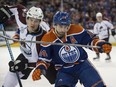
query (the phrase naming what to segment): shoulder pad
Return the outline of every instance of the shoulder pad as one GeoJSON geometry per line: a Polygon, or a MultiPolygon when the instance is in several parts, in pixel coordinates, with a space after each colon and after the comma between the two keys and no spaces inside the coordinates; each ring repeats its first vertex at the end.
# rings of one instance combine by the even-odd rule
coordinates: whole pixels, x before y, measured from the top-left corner
{"type": "MultiPolygon", "coordinates": [[[[54,42],[55,41],[57,37],[56,36],[53,32],[53,30],[51,30],[51,31],[47,33],[43,36],[41,41],[46,42],[54,42]]],[[[41,44],[44,45],[49,45],[47,44],[41,44]]]]}
{"type": "Polygon", "coordinates": [[[79,33],[83,31],[84,29],[81,25],[77,24],[72,24],[71,23],[70,28],[68,32],[68,36],[70,34],[79,33]]]}

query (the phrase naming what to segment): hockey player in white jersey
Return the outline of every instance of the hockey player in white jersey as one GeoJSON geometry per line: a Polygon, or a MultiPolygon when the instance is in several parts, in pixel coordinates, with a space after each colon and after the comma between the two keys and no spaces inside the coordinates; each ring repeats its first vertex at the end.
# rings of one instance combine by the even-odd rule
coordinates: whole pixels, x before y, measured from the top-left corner
{"type": "MultiPolygon", "coordinates": [[[[36,63],[38,59],[38,54],[40,50],[40,45],[35,43],[29,43],[23,42],[21,43],[20,44],[21,54],[19,54],[19,55],[15,61],[14,62],[12,61],[9,62],[9,70],[8,74],[7,74],[2,87],[16,87],[18,83],[18,81],[15,73],[16,71],[20,73],[19,74],[20,78],[25,80],[25,78],[26,80],[33,69],[36,65],[36,63]]],[[[46,23],[41,20],[43,20],[43,16],[44,16],[42,11],[41,8],[33,7],[32,7],[27,11],[26,16],[26,24],[23,23],[19,20],[21,19],[16,19],[19,29],[18,27],[18,31],[16,35],[20,40],[23,40],[38,41],[36,40],[40,41],[43,35],[51,28],[49,28],[50,27],[44,24],[46,23]],[[45,29],[47,29],[45,32],[44,28],[45,29]],[[48,27],[47,28],[46,27],[46,26],[48,27]]],[[[55,79],[55,74],[54,73],[56,73],[57,72],[53,71],[53,73],[52,72],[53,69],[54,71],[55,70],[53,66],[50,67],[53,67],[49,69],[48,72],[45,77],[46,77],[51,84],[53,84],[55,80],[53,79],[55,79]],[[54,74],[54,77],[53,75],[53,74],[54,74]]],[[[14,15],[19,17],[17,8],[12,8],[10,9],[13,14],[14,15]]]]}
{"type": "MultiPolygon", "coordinates": [[[[99,38],[99,39],[107,41],[109,41],[109,37],[110,35],[109,30],[111,30],[111,34],[114,36],[116,34],[115,31],[113,24],[106,20],[103,20],[102,17],[102,13],[98,12],[96,15],[97,22],[94,26],[94,32],[93,30],[94,34],[96,34],[99,38]]],[[[110,53],[106,53],[107,55],[106,59],[104,60],[110,60],[111,58],[110,53]]],[[[100,54],[98,53],[96,53],[97,57],[93,58],[95,60],[100,58],[100,54]]]]}
{"type": "MultiPolygon", "coordinates": [[[[9,7],[11,12],[12,12],[15,17],[16,21],[17,24],[19,28],[20,28],[25,25],[28,26],[26,24],[26,20],[25,19],[26,15],[25,15],[28,9],[22,5],[21,4],[17,4],[19,5],[11,6],[9,7]]],[[[49,24],[47,24],[42,20],[41,19],[40,25],[42,28],[43,29],[46,31],[49,31],[50,27],[47,25],[49,24]]],[[[32,12],[34,12],[33,10],[32,12]]]]}

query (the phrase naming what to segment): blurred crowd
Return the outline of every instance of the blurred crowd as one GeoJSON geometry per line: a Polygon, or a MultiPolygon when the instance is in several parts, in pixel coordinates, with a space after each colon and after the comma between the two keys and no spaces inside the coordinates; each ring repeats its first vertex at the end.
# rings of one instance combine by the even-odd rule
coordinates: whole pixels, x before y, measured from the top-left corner
{"type": "MultiPolygon", "coordinates": [[[[72,23],[79,23],[83,25],[86,29],[93,29],[94,23],[95,25],[96,20],[95,16],[97,12],[101,12],[102,13],[105,20],[108,20],[113,23],[114,27],[116,24],[116,0],[5,0],[7,1],[7,3],[12,5],[13,4],[19,4],[19,3],[27,7],[28,3],[33,1],[35,2],[34,5],[40,7],[44,12],[44,16],[45,14],[44,20],[50,25],[52,25],[52,19],[55,12],[59,10],[64,11],[66,11],[70,13],[72,18],[72,23]]],[[[6,1],[4,0],[2,0],[4,1],[6,1]]]]}
{"type": "MultiPolygon", "coordinates": [[[[0,0],[0,6],[3,5],[12,5],[21,4],[25,6],[27,5],[28,0],[0,0]]],[[[32,0],[30,0],[30,1],[31,1],[32,0]]]]}

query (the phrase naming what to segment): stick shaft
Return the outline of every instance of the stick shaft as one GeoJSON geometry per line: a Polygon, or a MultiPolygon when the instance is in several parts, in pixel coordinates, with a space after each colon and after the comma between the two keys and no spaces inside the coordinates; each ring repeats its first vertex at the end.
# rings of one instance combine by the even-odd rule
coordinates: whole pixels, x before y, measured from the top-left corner
{"type": "Polygon", "coordinates": [[[60,9],[62,13],[64,9],[63,4],[63,0],[61,0],[61,8],[60,9]]]}
{"type": "MultiPolygon", "coordinates": [[[[13,54],[11,49],[10,44],[7,37],[6,39],[5,37],[6,45],[7,47],[12,61],[14,62],[14,59],[13,54]]],[[[19,76],[18,72],[16,72],[17,79],[19,83],[19,86],[22,87],[23,87],[19,76]]],[[[0,25],[1,27],[3,32],[3,36],[4,34],[6,37],[6,32],[5,32],[3,24],[0,25]]]]}
{"type": "Polygon", "coordinates": [[[78,44],[68,43],[59,43],[47,42],[39,41],[35,41],[23,40],[19,40],[11,38],[1,35],[0,34],[1,37],[6,38],[10,40],[13,40],[19,42],[27,42],[31,43],[44,44],[57,45],[65,45],[74,46],[81,47],[94,48],[101,48],[99,46],[95,46],[85,45],[78,44]]]}

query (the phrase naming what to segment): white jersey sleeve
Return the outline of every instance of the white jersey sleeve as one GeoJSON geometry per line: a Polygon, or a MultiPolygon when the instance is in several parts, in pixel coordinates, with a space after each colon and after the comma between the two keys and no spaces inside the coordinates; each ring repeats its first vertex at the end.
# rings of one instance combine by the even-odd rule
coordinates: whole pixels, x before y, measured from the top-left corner
{"type": "Polygon", "coordinates": [[[26,26],[26,18],[24,14],[25,14],[26,8],[24,6],[20,5],[18,5],[10,7],[10,11],[12,12],[15,17],[16,22],[19,28],[20,30],[21,28],[26,26]]]}
{"type": "Polygon", "coordinates": [[[25,24],[24,24],[19,20],[19,16],[18,13],[17,8],[12,8],[10,9],[14,16],[15,16],[16,22],[19,28],[20,30],[22,26],[25,26],[25,24]]]}
{"type": "Polygon", "coordinates": [[[42,21],[41,21],[40,25],[44,31],[45,30],[47,33],[50,29],[50,28],[48,24],[46,22],[42,21]]]}
{"type": "Polygon", "coordinates": [[[104,22],[109,29],[114,29],[114,27],[112,23],[108,21],[104,21],[104,22]]]}

